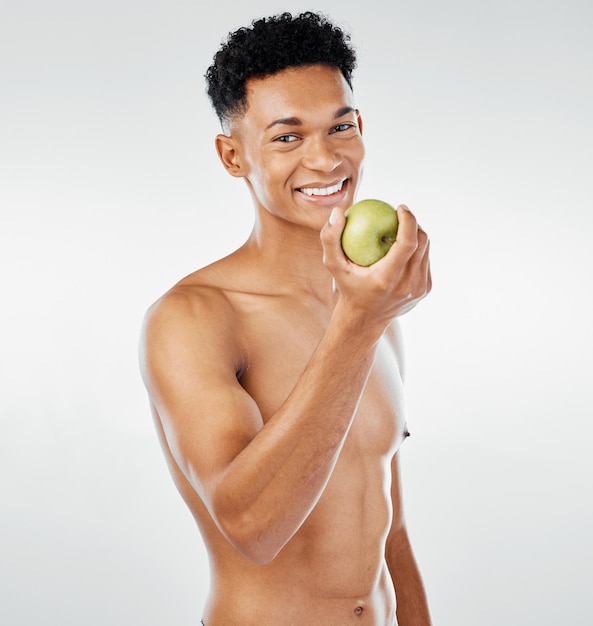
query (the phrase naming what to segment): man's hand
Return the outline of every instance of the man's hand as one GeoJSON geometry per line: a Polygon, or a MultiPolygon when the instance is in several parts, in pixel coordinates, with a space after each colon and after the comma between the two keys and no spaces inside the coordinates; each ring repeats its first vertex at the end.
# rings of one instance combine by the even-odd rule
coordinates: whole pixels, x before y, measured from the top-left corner
{"type": "Polygon", "coordinates": [[[430,292],[432,286],[429,257],[429,240],[426,234],[419,226],[414,216],[404,204],[397,208],[399,224],[396,242],[392,246],[387,255],[369,267],[362,267],[355,264],[346,257],[341,246],[341,236],[345,223],[344,213],[337,208],[333,210],[328,222],[321,231],[321,239],[324,251],[324,263],[333,276],[341,297],[352,310],[364,315],[367,323],[375,322],[384,327],[396,316],[402,315],[410,310],[430,292]]]}

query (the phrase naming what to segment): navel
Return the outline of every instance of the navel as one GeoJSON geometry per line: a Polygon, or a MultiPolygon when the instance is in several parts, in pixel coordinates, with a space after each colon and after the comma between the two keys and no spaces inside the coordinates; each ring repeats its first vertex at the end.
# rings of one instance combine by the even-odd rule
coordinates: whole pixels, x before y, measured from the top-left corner
{"type": "Polygon", "coordinates": [[[364,609],[362,606],[357,606],[354,610],[353,612],[356,617],[358,617],[362,616],[364,609]]]}

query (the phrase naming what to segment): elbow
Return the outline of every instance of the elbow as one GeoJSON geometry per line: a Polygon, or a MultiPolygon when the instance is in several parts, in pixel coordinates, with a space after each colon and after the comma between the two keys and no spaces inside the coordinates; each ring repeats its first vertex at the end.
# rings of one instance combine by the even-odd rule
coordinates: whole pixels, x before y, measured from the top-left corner
{"type": "Polygon", "coordinates": [[[268,565],[275,559],[279,551],[280,550],[272,550],[251,544],[244,544],[240,546],[234,546],[236,550],[240,552],[243,556],[256,565],[268,565]]]}
{"type": "Polygon", "coordinates": [[[272,562],[279,553],[286,542],[282,542],[274,537],[274,533],[270,531],[270,525],[262,523],[249,514],[236,514],[231,516],[220,515],[215,518],[220,531],[231,546],[245,558],[257,565],[266,565],[272,562]]]}

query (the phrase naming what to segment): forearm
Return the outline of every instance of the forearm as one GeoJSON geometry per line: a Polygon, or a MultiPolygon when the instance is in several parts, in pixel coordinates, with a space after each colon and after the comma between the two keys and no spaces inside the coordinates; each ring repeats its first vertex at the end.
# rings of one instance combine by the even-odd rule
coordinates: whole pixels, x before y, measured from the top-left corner
{"type": "Polygon", "coordinates": [[[387,549],[386,558],[396,593],[398,626],[431,626],[432,623],[425,589],[417,563],[406,533],[403,531],[402,536],[387,549]]]}
{"type": "Polygon", "coordinates": [[[351,424],[372,365],[377,341],[381,334],[380,327],[366,324],[338,304],[325,334],[298,381],[284,403],[252,440],[225,469],[219,478],[215,503],[218,520],[228,537],[237,537],[236,546],[243,551],[255,542],[260,555],[248,555],[253,558],[267,560],[273,557],[297,531],[319,499],[332,472],[351,424]]]}

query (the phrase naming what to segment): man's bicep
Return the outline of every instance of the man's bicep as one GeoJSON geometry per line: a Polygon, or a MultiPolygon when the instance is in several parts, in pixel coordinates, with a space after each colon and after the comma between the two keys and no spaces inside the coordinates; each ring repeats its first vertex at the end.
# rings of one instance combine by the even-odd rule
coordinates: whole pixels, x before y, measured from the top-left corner
{"type": "Polygon", "coordinates": [[[224,321],[214,325],[211,315],[202,318],[196,317],[194,309],[185,310],[181,307],[168,312],[164,310],[155,312],[146,320],[141,353],[142,372],[150,398],[159,418],[167,444],[175,461],[194,488],[203,497],[217,477],[253,438],[262,427],[261,415],[255,402],[240,385],[237,378],[237,358],[232,341],[224,331],[224,321]]]}
{"type": "Polygon", "coordinates": [[[166,395],[161,395],[161,401],[155,404],[167,443],[175,461],[186,477],[201,496],[205,497],[230,463],[250,443],[262,426],[261,416],[255,402],[236,382],[220,380],[217,374],[210,372],[193,388],[170,386],[166,395]]]}

